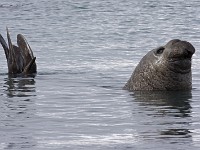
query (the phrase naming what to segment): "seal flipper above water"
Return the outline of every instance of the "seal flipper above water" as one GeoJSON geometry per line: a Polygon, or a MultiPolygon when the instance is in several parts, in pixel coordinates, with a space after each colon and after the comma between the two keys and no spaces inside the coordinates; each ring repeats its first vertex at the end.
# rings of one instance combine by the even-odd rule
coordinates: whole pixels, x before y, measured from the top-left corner
{"type": "Polygon", "coordinates": [[[17,43],[19,47],[21,50],[22,55],[24,59],[24,66],[23,73],[29,74],[34,73],[38,72],[35,70],[37,70],[36,63],[35,64],[36,57],[34,57],[32,50],[25,38],[22,34],[18,34],[17,37],[17,43]]]}
{"type": "Polygon", "coordinates": [[[0,33],[0,42],[4,50],[6,56],[6,60],[7,58],[8,60],[9,50],[8,46],[6,42],[0,33]]]}
{"type": "Polygon", "coordinates": [[[9,49],[8,57],[7,61],[8,65],[8,72],[14,74],[16,74],[20,73],[20,69],[21,70],[19,65],[16,60],[17,58],[17,56],[18,58],[20,54],[18,55],[16,55],[18,50],[16,46],[14,50],[14,47],[12,43],[8,29],[9,28],[6,28],[7,32],[8,45],[9,49]]]}
{"type": "Polygon", "coordinates": [[[29,62],[28,61],[34,58],[33,53],[28,43],[25,38],[22,34],[18,34],[17,37],[17,43],[22,52],[23,55],[25,59],[25,61],[29,62]]]}
{"type": "Polygon", "coordinates": [[[27,75],[28,74],[36,73],[36,69],[35,71],[36,67],[36,64],[35,63],[36,57],[34,57],[25,67],[22,73],[23,74],[27,75]]]}
{"type": "Polygon", "coordinates": [[[18,46],[13,45],[12,43],[8,29],[8,28],[5,29],[7,30],[8,46],[7,44],[1,34],[0,37],[0,42],[4,50],[6,56],[8,68],[8,73],[12,75],[18,75],[25,76],[31,74],[36,74],[37,72],[36,61],[35,63],[36,57],[34,57],[33,53],[28,43],[24,37],[23,35],[19,34],[17,37],[17,42],[18,46]]]}

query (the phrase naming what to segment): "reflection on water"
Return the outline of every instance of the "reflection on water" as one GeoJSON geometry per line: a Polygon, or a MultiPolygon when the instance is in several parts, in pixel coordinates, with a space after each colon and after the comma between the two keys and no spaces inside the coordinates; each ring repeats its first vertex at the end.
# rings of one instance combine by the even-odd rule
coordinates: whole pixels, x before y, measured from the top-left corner
{"type": "Polygon", "coordinates": [[[176,109],[180,111],[180,114],[178,115],[183,115],[181,116],[186,117],[189,115],[191,107],[190,104],[190,100],[192,97],[191,91],[135,91],[133,95],[137,102],[138,101],[143,103],[141,104],[148,105],[163,106],[165,108],[176,109]]]}
{"type": "Polygon", "coordinates": [[[33,95],[35,98],[35,82],[34,78],[10,78],[8,77],[4,79],[3,89],[6,96],[1,99],[0,103],[1,111],[0,115],[1,117],[0,130],[1,136],[6,138],[1,138],[0,147],[0,149],[12,149],[33,148],[36,143],[34,139],[33,138],[32,125],[34,121],[35,115],[35,100],[33,99],[33,95]]]}
{"type": "Polygon", "coordinates": [[[35,82],[34,78],[9,78],[9,77],[4,79],[5,83],[4,86],[6,89],[5,91],[8,97],[12,98],[13,97],[24,97],[35,96],[35,82]]]}
{"type": "Polygon", "coordinates": [[[180,91],[138,91],[134,92],[133,96],[136,102],[138,102],[143,112],[144,110],[146,114],[146,115],[151,116],[152,120],[147,123],[146,121],[142,122],[147,125],[151,125],[156,127],[155,132],[159,132],[158,133],[157,137],[162,138],[174,138],[176,137],[181,138],[179,137],[186,138],[191,137],[190,133],[190,123],[191,123],[188,118],[191,117],[191,108],[190,101],[192,97],[191,92],[189,91],[182,92],[180,91]]]}

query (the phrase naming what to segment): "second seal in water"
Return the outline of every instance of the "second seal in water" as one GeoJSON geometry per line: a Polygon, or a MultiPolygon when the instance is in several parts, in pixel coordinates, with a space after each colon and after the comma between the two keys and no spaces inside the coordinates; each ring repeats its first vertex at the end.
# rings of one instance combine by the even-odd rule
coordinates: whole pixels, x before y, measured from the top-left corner
{"type": "Polygon", "coordinates": [[[189,42],[176,39],[170,41],[164,46],[162,46],[152,50],[145,55],[138,64],[130,78],[125,85],[124,88],[130,91],[141,90],[189,90],[192,88],[191,65],[191,60],[192,56],[195,52],[195,48],[189,42]]]}

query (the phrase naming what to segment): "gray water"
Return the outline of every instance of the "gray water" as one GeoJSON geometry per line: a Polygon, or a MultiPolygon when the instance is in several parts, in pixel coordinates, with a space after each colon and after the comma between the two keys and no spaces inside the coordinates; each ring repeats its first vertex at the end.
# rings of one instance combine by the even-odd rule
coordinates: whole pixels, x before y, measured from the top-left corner
{"type": "Polygon", "coordinates": [[[0,149],[19,150],[23,149],[40,150],[46,149],[95,150],[167,150],[181,150],[185,149],[196,150],[200,148],[200,62],[199,56],[200,38],[200,2],[196,0],[168,0],[164,1],[158,0],[86,0],[15,0],[0,0],[0,33],[6,38],[6,27],[8,25],[13,43],[16,43],[16,36],[19,32],[25,36],[33,50],[34,54],[37,58],[38,72],[36,78],[9,78],[7,74],[7,66],[5,57],[2,47],[0,49],[0,149]],[[129,92],[122,89],[140,59],[150,50],[175,38],[186,40],[192,43],[197,50],[193,58],[193,90],[189,92],[129,92]]]}

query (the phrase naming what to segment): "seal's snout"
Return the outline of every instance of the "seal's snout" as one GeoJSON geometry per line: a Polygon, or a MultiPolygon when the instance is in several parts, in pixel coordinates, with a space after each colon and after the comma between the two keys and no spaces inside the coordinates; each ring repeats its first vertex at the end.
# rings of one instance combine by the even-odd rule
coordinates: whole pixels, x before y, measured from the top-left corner
{"type": "Polygon", "coordinates": [[[191,59],[193,54],[194,54],[194,50],[192,49],[184,49],[184,53],[183,54],[186,59],[189,58],[187,59],[191,59]]]}
{"type": "Polygon", "coordinates": [[[186,59],[191,60],[192,56],[195,52],[195,47],[194,49],[193,45],[186,41],[177,40],[173,40],[169,42],[168,42],[166,46],[168,49],[168,59],[169,57],[170,61],[174,61],[186,59]]]}
{"type": "Polygon", "coordinates": [[[188,43],[190,42],[182,41],[184,43],[182,43],[184,47],[183,50],[183,57],[187,59],[191,59],[193,54],[195,53],[195,48],[191,45],[193,44],[188,43]]]}

